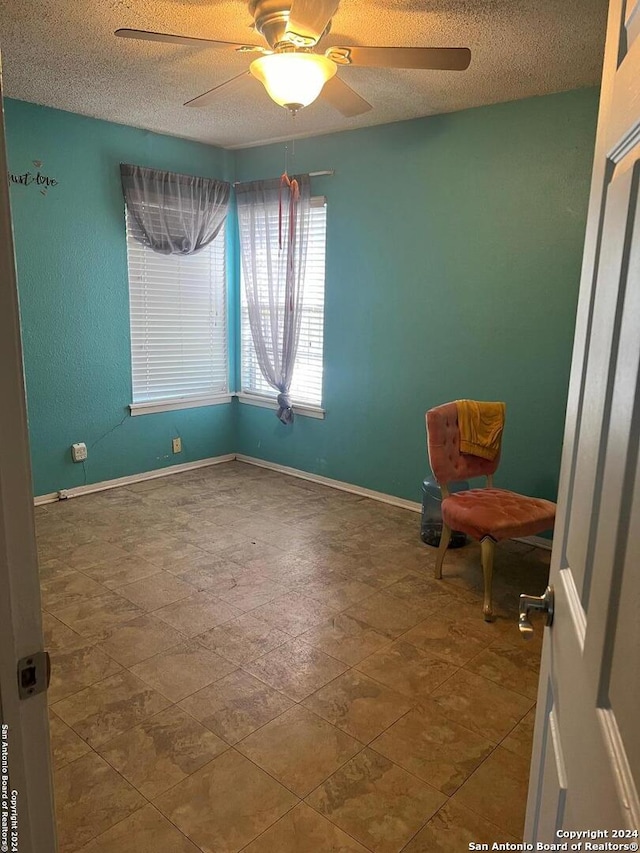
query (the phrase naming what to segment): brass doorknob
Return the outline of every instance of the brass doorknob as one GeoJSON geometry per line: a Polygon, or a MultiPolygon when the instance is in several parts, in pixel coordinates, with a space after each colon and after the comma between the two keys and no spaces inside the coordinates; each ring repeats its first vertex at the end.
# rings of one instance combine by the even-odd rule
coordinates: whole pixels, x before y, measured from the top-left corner
{"type": "Polygon", "coordinates": [[[519,629],[524,639],[530,639],[533,634],[534,628],[529,618],[531,611],[537,611],[546,614],[545,622],[546,626],[551,626],[553,621],[554,609],[554,591],[553,586],[548,586],[542,596],[530,596],[524,594],[520,595],[519,614],[519,629]]]}

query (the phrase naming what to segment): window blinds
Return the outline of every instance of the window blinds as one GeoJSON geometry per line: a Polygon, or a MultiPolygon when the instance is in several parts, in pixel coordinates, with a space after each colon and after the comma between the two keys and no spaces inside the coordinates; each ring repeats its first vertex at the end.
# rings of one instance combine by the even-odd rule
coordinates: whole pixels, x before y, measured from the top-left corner
{"type": "Polygon", "coordinates": [[[192,255],[162,255],[143,245],[134,238],[135,221],[127,214],[127,232],[133,395],[133,403],[204,399],[226,393],[228,386],[228,364],[226,307],[225,226],[207,247],[192,255]]]}
{"type": "MultiPolygon", "coordinates": [[[[308,249],[305,276],[302,316],[298,349],[290,393],[292,401],[309,405],[322,406],[324,303],[326,236],[326,201],[324,197],[314,197],[311,201],[308,249]]],[[[264,378],[260,370],[252,341],[247,309],[244,282],[242,280],[241,367],[242,391],[275,398],[276,392],[264,378]]],[[[278,209],[273,207],[274,226],[271,232],[277,235],[278,209]]],[[[268,290],[265,282],[264,301],[268,311],[268,290]]],[[[278,251],[278,245],[270,247],[274,253],[278,251]]]]}

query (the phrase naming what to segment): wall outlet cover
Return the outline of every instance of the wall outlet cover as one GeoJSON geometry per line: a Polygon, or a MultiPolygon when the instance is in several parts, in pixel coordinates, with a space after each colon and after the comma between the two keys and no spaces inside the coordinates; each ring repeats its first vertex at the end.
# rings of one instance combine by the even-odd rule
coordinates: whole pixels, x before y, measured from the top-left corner
{"type": "Polygon", "coordinates": [[[74,462],[81,462],[87,459],[88,453],[86,444],[83,442],[79,443],[74,443],[71,448],[72,458],[74,462]]]}
{"type": "Polygon", "coordinates": [[[182,451],[182,447],[181,438],[177,437],[172,440],[172,449],[174,454],[180,453],[182,451]]]}

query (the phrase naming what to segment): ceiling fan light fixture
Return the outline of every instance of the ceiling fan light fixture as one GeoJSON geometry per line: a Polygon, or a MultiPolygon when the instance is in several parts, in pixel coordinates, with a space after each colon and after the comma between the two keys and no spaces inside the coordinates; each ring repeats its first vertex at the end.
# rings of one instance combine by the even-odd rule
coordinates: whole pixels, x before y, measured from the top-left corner
{"type": "Polygon", "coordinates": [[[263,84],[270,97],[278,104],[295,112],[315,101],[320,94],[325,83],[336,74],[337,67],[333,61],[322,55],[305,52],[287,52],[266,55],[254,60],[250,66],[250,73],[263,84]]]}

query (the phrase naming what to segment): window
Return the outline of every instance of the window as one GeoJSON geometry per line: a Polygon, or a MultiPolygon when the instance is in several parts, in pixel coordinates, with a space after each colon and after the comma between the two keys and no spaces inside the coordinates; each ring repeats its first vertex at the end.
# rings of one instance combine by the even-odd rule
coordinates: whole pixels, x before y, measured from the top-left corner
{"type": "Polygon", "coordinates": [[[209,404],[228,394],[228,365],[226,311],[225,232],[224,226],[211,244],[193,255],[163,255],[141,244],[133,235],[135,220],[127,214],[127,235],[133,391],[132,414],[209,404]]]}
{"type": "MultiPolygon", "coordinates": [[[[294,403],[320,407],[322,403],[324,305],[326,230],[326,201],[324,197],[314,197],[311,201],[308,250],[306,266],[301,326],[299,342],[290,394],[294,403]]],[[[241,372],[242,392],[275,398],[276,393],[264,378],[259,367],[250,331],[244,284],[243,280],[242,285],[241,372]]],[[[274,207],[273,216],[276,224],[278,216],[278,209],[274,207]]]]}

